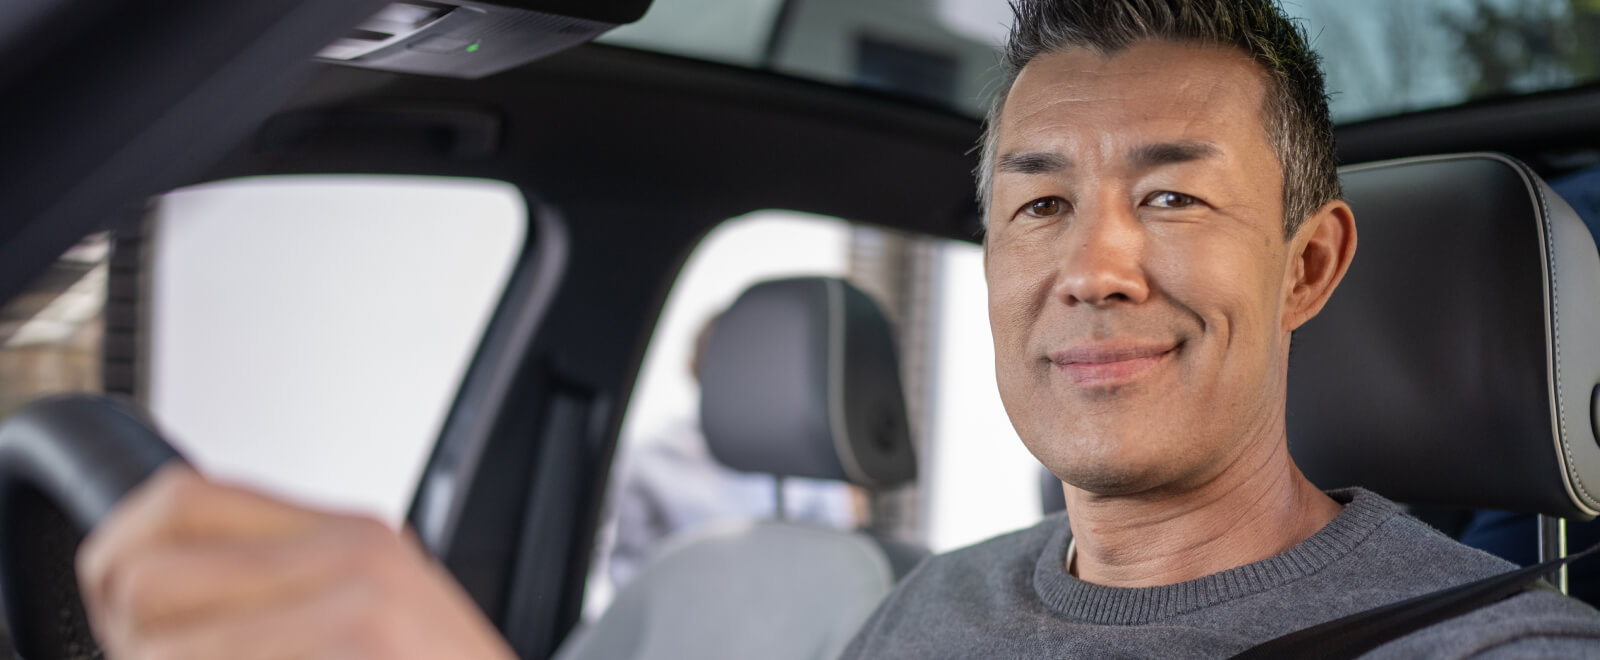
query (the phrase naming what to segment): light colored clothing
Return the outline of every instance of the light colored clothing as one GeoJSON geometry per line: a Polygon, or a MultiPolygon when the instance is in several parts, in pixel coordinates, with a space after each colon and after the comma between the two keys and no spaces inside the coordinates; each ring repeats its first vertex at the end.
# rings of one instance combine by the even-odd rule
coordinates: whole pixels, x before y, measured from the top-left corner
{"type": "MultiPolygon", "coordinates": [[[[615,528],[606,568],[614,588],[623,585],[670,540],[722,521],[777,519],[775,479],[772,475],[740,472],[725,467],[710,454],[696,416],[683,416],[624,447],[619,466],[619,487],[614,496],[615,528]]],[[[845,531],[858,526],[849,486],[840,482],[784,477],[785,520],[812,523],[845,531]]]]}

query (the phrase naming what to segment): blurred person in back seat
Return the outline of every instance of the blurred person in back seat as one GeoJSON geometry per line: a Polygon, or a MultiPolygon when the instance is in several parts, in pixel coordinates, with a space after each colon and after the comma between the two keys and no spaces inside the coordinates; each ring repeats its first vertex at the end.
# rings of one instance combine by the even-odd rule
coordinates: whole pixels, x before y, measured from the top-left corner
{"type": "MultiPolygon", "coordinates": [[[[842,482],[796,478],[779,479],[772,475],[736,471],[720,463],[710,451],[702,432],[697,408],[679,412],[674,418],[624,441],[617,462],[613,507],[608,552],[602,548],[605,571],[613,588],[620,588],[668,542],[716,523],[739,520],[780,519],[808,522],[846,531],[865,524],[864,496],[858,489],[842,482]],[[777,511],[777,486],[782,485],[784,510],[777,511]]],[[[705,322],[697,334],[688,367],[697,385],[700,381],[705,349],[719,316],[705,322]]]]}

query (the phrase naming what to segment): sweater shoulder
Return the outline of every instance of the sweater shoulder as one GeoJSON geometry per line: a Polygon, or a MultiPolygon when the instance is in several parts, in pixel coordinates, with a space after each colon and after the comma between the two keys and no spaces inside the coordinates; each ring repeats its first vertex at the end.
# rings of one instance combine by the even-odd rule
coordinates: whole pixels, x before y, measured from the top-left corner
{"type": "Polygon", "coordinates": [[[1600,613],[1580,601],[1567,597],[1548,587],[1529,590],[1519,595],[1407,635],[1374,650],[1369,657],[1377,659],[1424,657],[1566,657],[1600,658],[1600,613]]]}
{"type": "Polygon", "coordinates": [[[1376,531],[1365,546],[1357,551],[1375,566],[1387,567],[1396,574],[1416,576],[1424,587],[1441,588],[1499,574],[1517,568],[1514,564],[1487,552],[1462,544],[1410,515],[1401,514],[1393,517],[1376,531]]]}
{"type": "Polygon", "coordinates": [[[971,545],[946,552],[931,558],[925,564],[930,572],[937,573],[995,570],[1007,562],[1024,562],[1031,568],[1056,532],[1066,525],[1065,514],[1058,513],[1046,517],[1033,526],[1002,534],[971,545]]]}
{"type": "Polygon", "coordinates": [[[916,657],[906,649],[929,649],[930,636],[937,636],[937,632],[973,623],[970,619],[996,612],[1012,613],[1035,609],[1032,582],[1034,567],[1056,533],[1067,523],[1061,514],[1048,517],[1032,527],[1005,534],[926,559],[895,587],[865,624],[842,656],[847,659],[860,658],[916,657]]]}

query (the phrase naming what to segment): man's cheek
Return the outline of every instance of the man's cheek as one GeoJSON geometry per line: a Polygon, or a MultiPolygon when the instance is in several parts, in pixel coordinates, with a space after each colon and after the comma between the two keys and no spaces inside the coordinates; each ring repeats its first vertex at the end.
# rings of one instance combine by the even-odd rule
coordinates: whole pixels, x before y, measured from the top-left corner
{"type": "Polygon", "coordinates": [[[1033,324],[1034,311],[1025,296],[1018,295],[1017,287],[996,286],[990,288],[989,316],[995,347],[997,359],[1016,357],[1015,353],[1024,350],[1026,339],[1033,324]]]}

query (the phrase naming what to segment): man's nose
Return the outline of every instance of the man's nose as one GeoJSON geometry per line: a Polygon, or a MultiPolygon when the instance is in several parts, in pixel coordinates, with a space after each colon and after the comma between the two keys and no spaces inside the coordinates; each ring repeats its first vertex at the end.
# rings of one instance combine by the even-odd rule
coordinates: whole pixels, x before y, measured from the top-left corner
{"type": "Polygon", "coordinates": [[[1083,304],[1101,306],[1123,303],[1138,304],[1148,299],[1149,287],[1143,265],[1144,237],[1142,225],[1130,210],[1114,209],[1096,213],[1084,213],[1075,218],[1075,225],[1060,237],[1063,242],[1059,278],[1053,292],[1056,298],[1068,304],[1083,304]]]}

